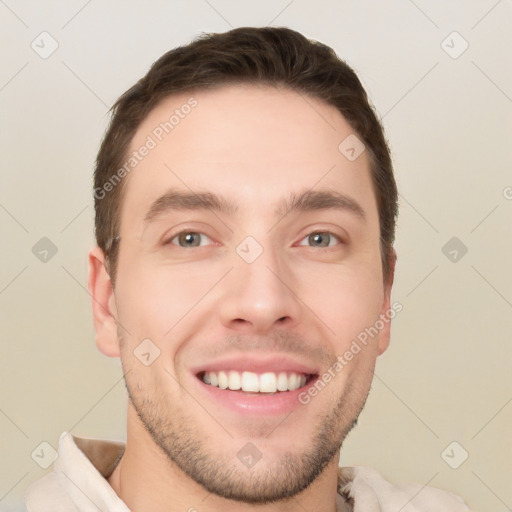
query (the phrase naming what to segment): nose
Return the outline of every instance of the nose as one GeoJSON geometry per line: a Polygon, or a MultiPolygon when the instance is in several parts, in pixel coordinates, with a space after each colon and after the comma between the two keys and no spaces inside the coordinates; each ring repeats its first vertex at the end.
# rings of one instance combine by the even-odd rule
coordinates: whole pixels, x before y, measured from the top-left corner
{"type": "Polygon", "coordinates": [[[271,249],[265,249],[259,257],[251,263],[247,262],[236,254],[234,260],[234,267],[223,284],[223,292],[219,302],[220,314],[223,326],[239,333],[264,334],[276,327],[284,327],[291,328],[297,324],[300,317],[302,304],[294,289],[297,285],[290,270],[278,255],[271,249]]]}

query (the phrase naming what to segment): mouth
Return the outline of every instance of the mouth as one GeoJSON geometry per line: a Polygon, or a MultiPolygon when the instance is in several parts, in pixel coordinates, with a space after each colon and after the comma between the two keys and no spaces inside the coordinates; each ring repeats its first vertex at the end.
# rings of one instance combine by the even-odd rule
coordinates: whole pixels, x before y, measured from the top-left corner
{"type": "Polygon", "coordinates": [[[258,418],[289,414],[293,410],[304,407],[301,397],[319,378],[320,368],[290,357],[285,354],[248,354],[243,357],[227,357],[216,361],[212,361],[190,369],[198,396],[204,398],[205,404],[210,402],[221,410],[234,412],[238,416],[249,416],[252,421],[258,421],[258,418]]]}
{"type": "Polygon", "coordinates": [[[260,373],[249,371],[222,370],[218,371],[201,371],[195,376],[205,384],[219,389],[243,393],[271,395],[296,391],[309,385],[318,375],[313,373],[291,372],[279,371],[281,372],[273,372],[269,371],[260,373]]]}

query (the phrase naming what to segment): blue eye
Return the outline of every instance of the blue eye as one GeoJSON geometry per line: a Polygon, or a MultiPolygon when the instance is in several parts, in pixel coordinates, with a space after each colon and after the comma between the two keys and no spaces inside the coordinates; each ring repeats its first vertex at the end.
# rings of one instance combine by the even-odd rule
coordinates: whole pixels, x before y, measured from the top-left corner
{"type": "Polygon", "coordinates": [[[197,247],[207,245],[201,243],[201,237],[205,237],[207,239],[211,242],[211,239],[202,233],[189,231],[184,231],[179,233],[168,242],[170,243],[184,248],[193,247],[197,247]],[[177,239],[177,243],[173,242],[177,239]]]}
{"type": "MultiPolygon", "coordinates": [[[[311,245],[313,247],[327,247],[331,246],[336,245],[337,242],[341,242],[340,238],[332,233],[328,232],[312,232],[302,240],[307,240],[311,245]]],[[[301,243],[298,245],[306,245],[301,243]]]]}

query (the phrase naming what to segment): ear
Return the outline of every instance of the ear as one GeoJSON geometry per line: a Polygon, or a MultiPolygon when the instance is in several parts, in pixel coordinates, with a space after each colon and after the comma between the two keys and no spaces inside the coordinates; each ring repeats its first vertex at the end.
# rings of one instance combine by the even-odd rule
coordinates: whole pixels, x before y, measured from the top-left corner
{"type": "Polygon", "coordinates": [[[88,289],[92,299],[92,306],[97,347],[104,354],[111,357],[120,357],[119,341],[117,333],[117,314],[114,294],[111,280],[105,265],[106,259],[104,253],[99,247],[95,247],[90,251],[88,259],[88,268],[89,272],[88,281],[88,289]]]}
{"type": "Polygon", "coordinates": [[[397,256],[396,252],[393,248],[388,256],[389,274],[388,278],[384,286],[384,297],[381,312],[387,320],[384,322],[384,326],[379,333],[378,348],[378,353],[379,357],[388,347],[390,342],[390,336],[391,320],[388,313],[392,310],[391,305],[391,292],[394,279],[395,268],[397,256]]]}

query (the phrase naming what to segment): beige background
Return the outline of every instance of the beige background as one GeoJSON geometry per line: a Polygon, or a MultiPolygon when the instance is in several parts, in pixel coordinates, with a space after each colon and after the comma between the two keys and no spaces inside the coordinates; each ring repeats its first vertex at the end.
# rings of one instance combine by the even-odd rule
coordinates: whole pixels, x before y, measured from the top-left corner
{"type": "Polygon", "coordinates": [[[1,168],[0,209],[2,256],[0,271],[1,345],[0,429],[1,433],[0,510],[23,510],[20,501],[25,486],[45,473],[30,456],[43,440],[56,448],[59,434],[68,429],[79,435],[123,439],[125,434],[125,392],[118,361],[106,358],[95,349],[89,297],[86,291],[86,253],[93,243],[91,178],[94,157],[107,122],[107,107],[165,51],[203,32],[222,31],[238,26],[285,25],[330,45],[356,69],[382,117],[393,152],[402,199],[396,247],[399,255],[393,299],[403,304],[403,311],[394,319],[391,348],[380,360],[370,399],[359,423],[344,445],[341,463],[374,466],[393,482],[413,481],[449,489],[463,496],[476,511],[499,512],[512,509],[511,377],[512,285],[512,165],[511,146],[512,122],[512,3],[508,0],[455,1],[389,0],[385,2],[317,0],[239,2],[223,0],[125,2],[92,0],[52,1],[0,0],[0,48],[1,168]],[[30,47],[33,40],[42,47],[40,32],[47,30],[60,46],[45,60],[30,47]],[[48,237],[59,251],[44,264],[31,251],[42,237],[48,237]],[[456,236],[469,251],[453,263],[441,249],[456,236]],[[455,466],[466,449],[470,458],[453,470],[440,455],[453,440],[458,443],[447,459],[455,466]],[[469,48],[455,59],[467,41],[469,48]]]}

